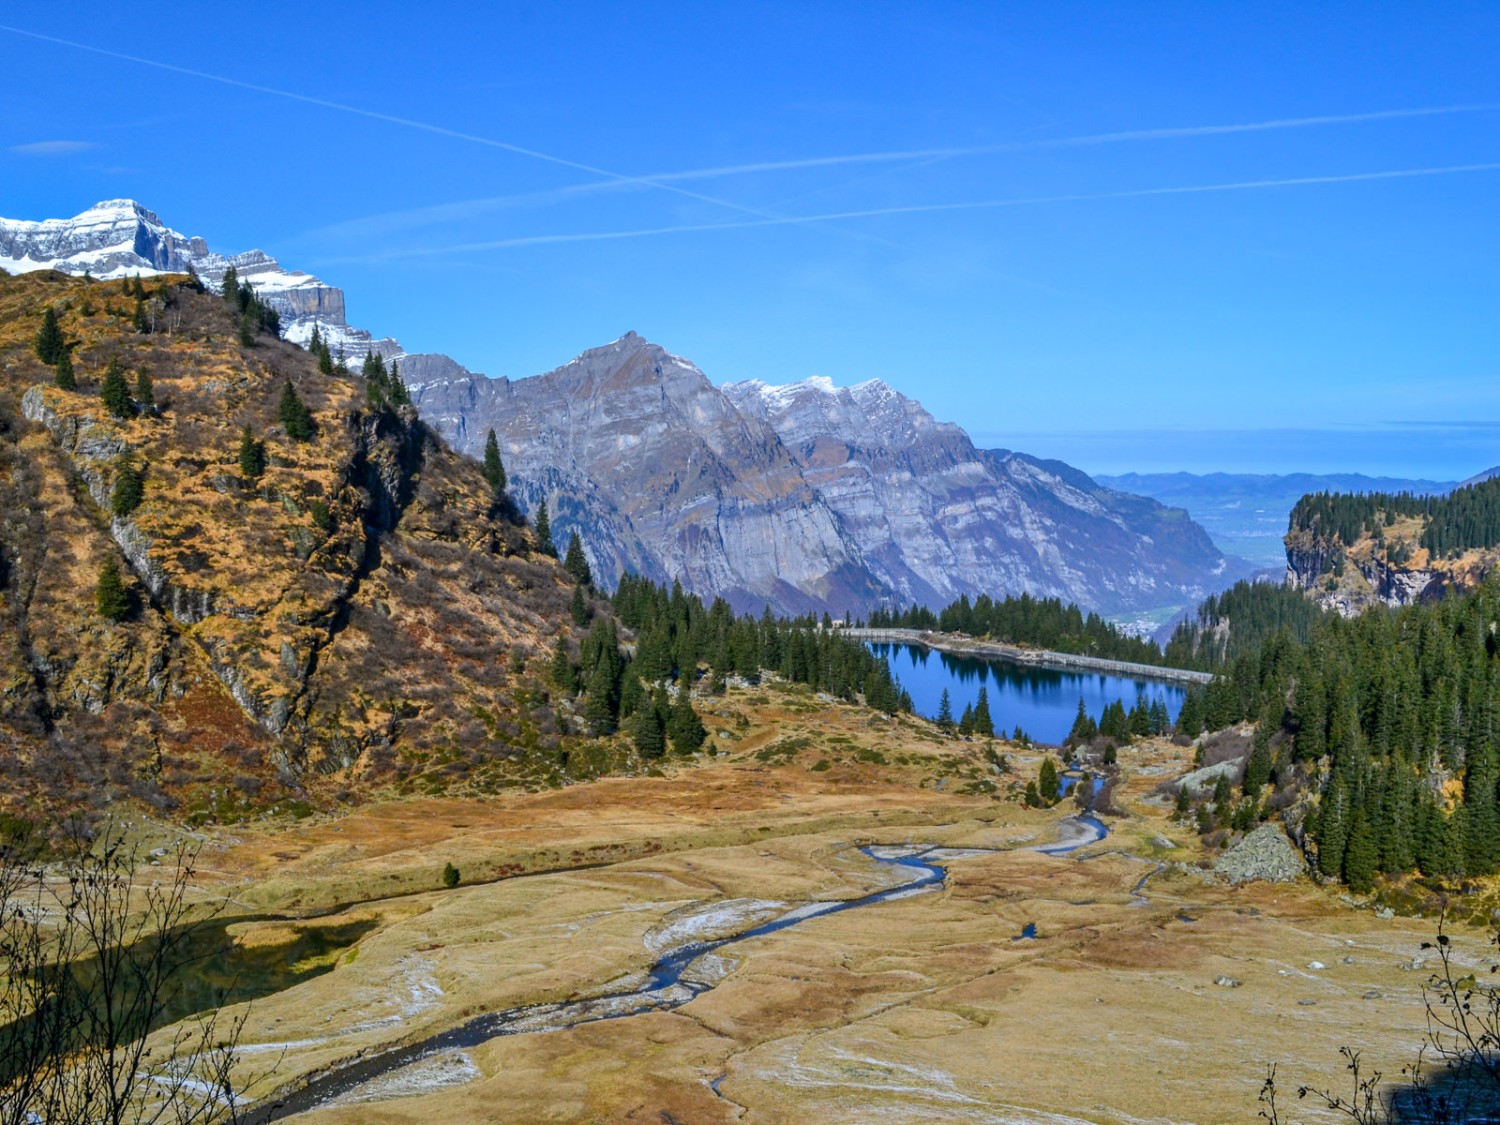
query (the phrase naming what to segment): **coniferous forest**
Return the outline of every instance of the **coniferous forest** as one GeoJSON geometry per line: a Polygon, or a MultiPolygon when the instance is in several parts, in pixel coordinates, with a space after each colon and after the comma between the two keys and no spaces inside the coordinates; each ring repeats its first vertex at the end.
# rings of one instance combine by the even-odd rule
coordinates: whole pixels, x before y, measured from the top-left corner
{"type": "Polygon", "coordinates": [[[971,603],[966,594],[937,613],[916,605],[905,611],[875,610],[867,620],[870,628],[912,628],[989,637],[1001,642],[1026,645],[1062,652],[1138,663],[1161,664],[1164,656],[1152,641],[1127,635],[1095,613],[1085,614],[1078,606],[1055,598],[1035,598],[1026,593],[995,600],[983,594],[971,603]]]}
{"type": "Polygon", "coordinates": [[[1500,477],[1457,489],[1445,496],[1417,496],[1410,494],[1352,494],[1320,492],[1303,497],[1291,512],[1290,531],[1311,533],[1321,539],[1333,539],[1349,546],[1365,535],[1376,535],[1401,517],[1420,517],[1424,522],[1419,544],[1438,558],[1473,549],[1500,547],[1500,477]]]}
{"type": "Polygon", "coordinates": [[[1194,645],[1196,658],[1222,671],[1212,683],[1189,692],[1177,727],[1189,736],[1248,720],[1255,724],[1244,786],[1228,801],[1217,799],[1205,825],[1247,827],[1282,810],[1312,840],[1319,870],[1364,892],[1378,875],[1415,871],[1445,880],[1500,871],[1500,638],[1500,585],[1493,581],[1435,603],[1369,611],[1353,619],[1295,609],[1292,592],[1269,586],[1235,589],[1206,606],[1196,624],[1182,628],[1168,648],[1169,659],[1194,645]],[[1301,799],[1313,792],[1321,798],[1309,808],[1301,799]]]}

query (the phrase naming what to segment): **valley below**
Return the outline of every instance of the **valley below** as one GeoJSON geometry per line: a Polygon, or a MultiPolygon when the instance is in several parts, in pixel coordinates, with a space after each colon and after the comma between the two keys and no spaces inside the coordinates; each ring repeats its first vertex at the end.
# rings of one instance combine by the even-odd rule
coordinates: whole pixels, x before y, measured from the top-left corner
{"type": "MultiPolygon", "coordinates": [[[[1396,1076],[1422,1043],[1424,971],[1411,968],[1433,920],[1378,916],[1313,883],[1229,885],[1205,880],[1195,831],[1177,821],[1157,785],[1190,769],[1192,749],[1153,739],[1125,748],[1105,838],[1071,804],[1035,811],[1008,797],[1010,783],[1035,775],[1044,751],[1002,744],[1011,774],[994,775],[979,743],[939,737],[926,722],[839,705],[798,686],[736,688],[703,713],[720,751],[702,762],[483,801],[431,798],[378,803],[289,828],[216,830],[199,859],[200,892],[228,903],[226,966],[245,953],[285,951],[291,983],[245,1006],[240,1069],[264,1108],[317,1076],[357,1066],[363,1080],[261,1117],[312,1122],[1222,1122],[1254,1120],[1266,1063],[1279,1062],[1282,1083],[1345,1087],[1341,1045],[1362,1047],[1367,1065],[1396,1076]],[[647,979],[677,954],[679,979],[647,979]],[[445,862],[462,872],[459,886],[441,890],[445,862]],[[472,1034],[475,1018],[498,1013],[490,1034],[472,1034]],[[431,1050],[388,1056],[384,1052],[424,1042],[431,1050]],[[330,936],[308,955],[307,934],[330,936]]],[[[1480,953],[1483,941],[1458,929],[1460,948],[1480,953]]]]}

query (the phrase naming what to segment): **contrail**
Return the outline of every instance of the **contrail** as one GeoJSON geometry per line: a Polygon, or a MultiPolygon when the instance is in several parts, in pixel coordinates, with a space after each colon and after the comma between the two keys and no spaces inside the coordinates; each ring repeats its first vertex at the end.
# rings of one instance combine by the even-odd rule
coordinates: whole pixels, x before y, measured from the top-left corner
{"type": "Polygon", "coordinates": [[[486,137],[299,93],[261,85],[43,34],[7,25],[0,24],[1,31],[233,87],[282,98],[494,148],[601,177],[619,184],[658,189],[706,203],[758,216],[768,221],[777,218],[769,213],[729,201],[640,177],[632,176],[486,137]]]}
{"type": "MultiPolygon", "coordinates": [[[[515,195],[488,197],[386,213],[349,221],[309,233],[319,234],[383,223],[388,226],[409,227],[452,219],[467,219],[492,209],[559,202],[630,186],[666,185],[686,181],[850,165],[929,161],[1047,149],[1251,133],[1491,111],[1500,108],[1497,102],[1375,111],[1355,114],[1270,119],[1261,122],[1154,128],[977,146],[884,151],[758,162],[648,174],[515,195]]],[[[783,217],[759,212],[757,217],[770,219],[783,217]]]]}
{"type": "Polygon", "coordinates": [[[565,243],[618,240],[674,234],[782,226],[886,216],[1004,208],[1074,202],[1100,201],[1163,196],[1211,193],[1391,180],[1500,170],[1500,162],[1470,164],[1347,174],[1229,182],[1218,184],[1175,186],[1100,193],[1082,193],[936,204],[922,204],[766,219],[682,225],[619,231],[526,236],[483,242],[329,259],[334,262],[373,261],[565,243]]]}
{"type": "Polygon", "coordinates": [[[1475,104],[1387,110],[1345,115],[1328,115],[1274,119],[1259,122],[1155,128],[977,146],[886,151],[742,164],[641,176],[643,180],[659,183],[842,165],[932,159],[944,159],[1051,148],[1092,146],[1131,142],[1179,139],[1371,122],[1407,118],[1481,112],[1500,109],[1500,103],[1475,104]]]}

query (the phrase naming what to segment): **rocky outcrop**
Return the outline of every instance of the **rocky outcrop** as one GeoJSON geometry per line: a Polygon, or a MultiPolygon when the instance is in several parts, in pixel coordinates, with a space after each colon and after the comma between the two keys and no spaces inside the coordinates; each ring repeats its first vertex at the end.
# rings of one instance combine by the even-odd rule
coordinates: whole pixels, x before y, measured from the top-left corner
{"type": "Polygon", "coordinates": [[[181,314],[172,337],[135,332],[103,307],[127,295],[119,282],[86,282],[35,270],[29,277],[0,277],[0,621],[0,755],[16,792],[149,786],[163,770],[177,790],[196,784],[198,762],[221,801],[224,769],[274,761],[280,783],[302,785],[323,774],[390,779],[399,767],[441,751],[447,777],[459,778],[529,754],[556,772],[559,729],[540,689],[518,679],[522,667],[542,668],[568,615],[571,586],[556,561],[536,553],[533,536],[493,496],[477,465],[448,448],[410,407],[371,412],[359,377],[321,374],[312,355],[268,336],[242,346],[237,320],[223,300],[184,285],[151,294],[181,314]],[[102,410],[94,382],[112,359],[150,375],[163,408],[118,419],[102,410]],[[44,308],[57,311],[81,380],[77,392],[59,389],[31,346],[44,308]],[[110,516],[114,479],[125,459],[145,473],[145,500],[124,518],[110,516]],[[293,442],[278,425],[278,401],[289,381],[315,419],[311,439],[293,442]],[[96,612],[93,588],[111,560],[123,574],[130,607],[122,616],[96,612]],[[246,425],[265,443],[266,469],[247,480],[236,463],[239,435],[246,425]]]}
{"type": "Polygon", "coordinates": [[[1353,546],[1297,528],[1286,536],[1286,585],[1307,592],[1317,603],[1346,617],[1354,616],[1375,604],[1397,607],[1440,598],[1449,585],[1468,584],[1462,572],[1473,567],[1393,564],[1384,546],[1367,537],[1353,546]]]}
{"type": "Polygon", "coordinates": [[[1307,872],[1306,859],[1277,824],[1264,824],[1249,833],[1220,856],[1214,863],[1215,874],[1231,883],[1237,884],[1257,880],[1272,882],[1292,882],[1307,872]]]}

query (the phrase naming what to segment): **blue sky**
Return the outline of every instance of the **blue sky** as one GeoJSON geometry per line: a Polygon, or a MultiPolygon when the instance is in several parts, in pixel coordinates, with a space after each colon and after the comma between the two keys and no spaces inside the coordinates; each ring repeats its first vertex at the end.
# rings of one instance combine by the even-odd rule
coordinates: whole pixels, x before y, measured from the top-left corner
{"type": "Polygon", "coordinates": [[[27,219],[74,214],[99,198],[137,197],[177,229],[229,251],[260,247],[347,290],[351,322],[496,375],[532,375],[632,329],[697,362],[714,380],[881,377],[987,442],[1068,459],[1091,471],[1340,469],[1453,479],[1500,461],[1500,7],[1493,4],[632,4],[117,6],[12,0],[0,12],[6,67],[0,79],[0,214],[27,219]]]}

